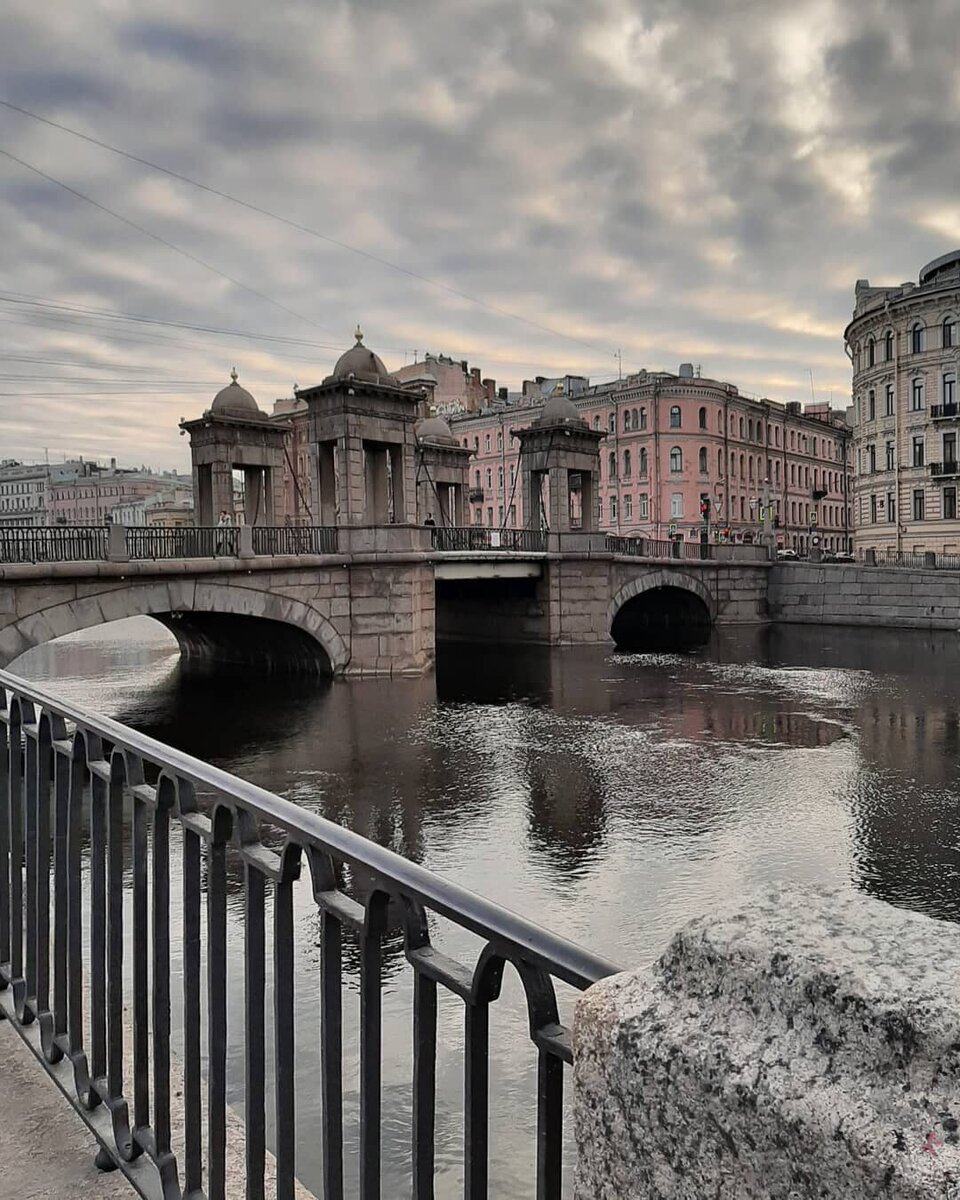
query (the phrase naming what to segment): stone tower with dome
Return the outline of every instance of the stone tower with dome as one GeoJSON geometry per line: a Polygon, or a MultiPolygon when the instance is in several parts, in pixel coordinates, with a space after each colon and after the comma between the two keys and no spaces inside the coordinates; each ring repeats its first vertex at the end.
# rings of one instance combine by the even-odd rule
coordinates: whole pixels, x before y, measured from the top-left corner
{"type": "Polygon", "coordinates": [[[523,493],[523,510],[528,528],[544,528],[553,533],[588,532],[597,530],[599,523],[599,445],[605,436],[604,432],[590,428],[580,415],[573,401],[567,395],[553,395],[545,403],[541,413],[528,427],[511,431],[520,441],[520,470],[523,493]]]}
{"type": "Polygon", "coordinates": [[[222,511],[228,513],[232,522],[253,525],[277,525],[283,517],[283,471],[285,444],[291,430],[290,421],[273,419],[261,410],[251,393],[239,384],[237,373],[233,368],[230,383],[219,391],[206,411],[197,419],[180,421],[180,428],[190,439],[196,519],[199,526],[215,526],[222,511]]]}
{"type": "Polygon", "coordinates": [[[364,526],[417,523],[416,468],[416,428],[423,395],[400,386],[390,375],[379,356],[363,344],[363,335],[358,325],[354,345],[341,356],[330,375],[321,384],[298,391],[298,398],[306,402],[314,497],[319,497],[319,525],[364,526]]]}

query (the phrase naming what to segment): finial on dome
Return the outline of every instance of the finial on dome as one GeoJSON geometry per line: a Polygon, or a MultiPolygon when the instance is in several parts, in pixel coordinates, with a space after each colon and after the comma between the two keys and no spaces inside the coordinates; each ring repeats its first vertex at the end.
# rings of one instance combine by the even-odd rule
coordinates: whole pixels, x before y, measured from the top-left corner
{"type": "Polygon", "coordinates": [[[230,373],[230,377],[233,384],[237,384],[238,380],[238,371],[234,365],[230,373]]]}
{"type": "Polygon", "coordinates": [[[354,335],[358,345],[362,343],[363,335],[360,325],[358,321],[354,335]]]}

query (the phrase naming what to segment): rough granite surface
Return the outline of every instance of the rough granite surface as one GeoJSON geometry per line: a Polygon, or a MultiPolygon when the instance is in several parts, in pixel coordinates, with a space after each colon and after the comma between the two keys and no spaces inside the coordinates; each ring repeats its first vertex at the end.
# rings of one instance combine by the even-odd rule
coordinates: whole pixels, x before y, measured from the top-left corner
{"type": "Polygon", "coordinates": [[[574,1024],[574,1114],[578,1155],[576,1200],[767,1200],[857,1200],[882,1196],[886,1200],[960,1200],[960,935],[958,926],[904,911],[849,891],[780,890],[758,897],[740,910],[699,919],[681,931],[652,970],[614,976],[586,991],[578,1003],[574,1024]]]}

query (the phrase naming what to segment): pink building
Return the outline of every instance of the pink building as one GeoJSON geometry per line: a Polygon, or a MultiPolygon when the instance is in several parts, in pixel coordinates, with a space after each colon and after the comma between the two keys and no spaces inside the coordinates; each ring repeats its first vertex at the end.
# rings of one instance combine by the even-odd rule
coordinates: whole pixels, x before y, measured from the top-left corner
{"type": "Polygon", "coordinates": [[[47,494],[48,523],[70,525],[101,525],[107,522],[112,510],[119,505],[146,499],[174,486],[190,487],[189,478],[157,474],[144,470],[118,468],[112,459],[110,467],[100,467],[97,463],[82,462],[52,469],[47,494]]]}
{"type": "Polygon", "coordinates": [[[778,545],[804,552],[814,543],[824,550],[849,550],[851,537],[849,431],[845,416],[821,405],[807,407],[742,397],[734,385],[697,377],[688,363],[676,374],[643,372],[618,382],[592,387],[581,377],[537,381],[537,391],[528,386],[519,402],[451,418],[452,433],[475,454],[470,461],[469,494],[472,523],[493,526],[525,526],[518,474],[518,443],[511,431],[534,420],[548,394],[568,394],[589,425],[608,434],[601,446],[600,521],[603,529],[621,535],[707,537],[711,540],[754,541],[761,535],[764,519],[772,521],[778,545]]]}

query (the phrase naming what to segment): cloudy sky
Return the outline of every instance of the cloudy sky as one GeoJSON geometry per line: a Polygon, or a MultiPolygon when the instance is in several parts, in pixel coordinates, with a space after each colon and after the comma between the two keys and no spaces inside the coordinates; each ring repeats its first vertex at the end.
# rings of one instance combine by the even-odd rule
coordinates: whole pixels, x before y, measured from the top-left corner
{"type": "Polygon", "coordinates": [[[285,224],[12,110],[0,109],[0,456],[84,455],[171,467],[188,461],[176,421],[203,410],[234,364],[262,405],[325,376],[357,322],[391,368],[429,350],[467,359],[511,389],[527,376],[570,371],[601,379],[641,367],[674,369],[684,359],[750,393],[804,400],[846,397],[850,379],[841,336],[858,276],[894,283],[915,277],[922,263],[959,244],[957,16],[952,0],[790,0],[382,0],[138,5],[127,0],[0,0],[0,98],[290,221],[285,224]]]}

